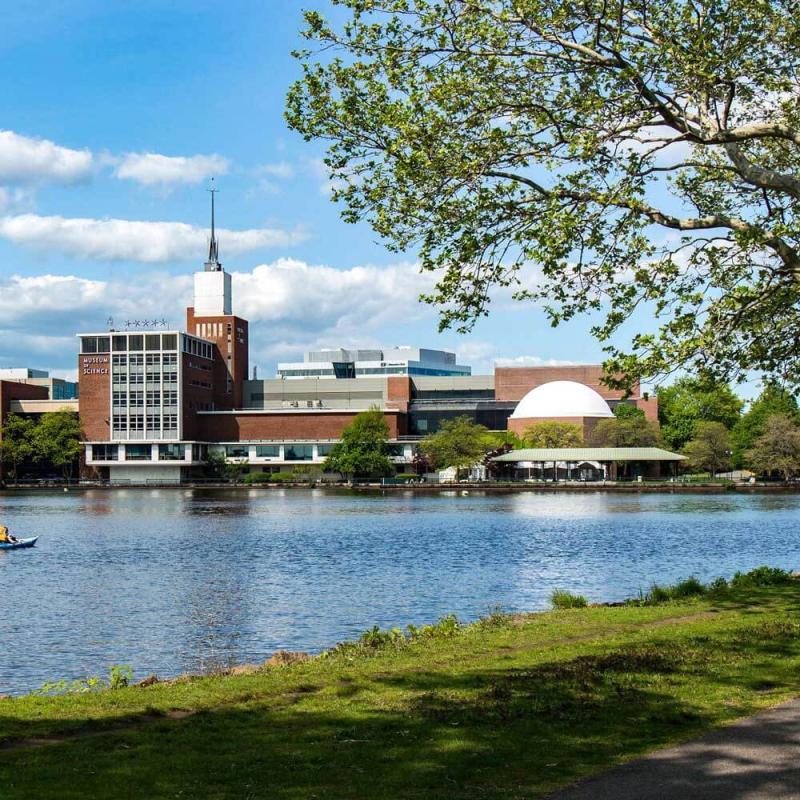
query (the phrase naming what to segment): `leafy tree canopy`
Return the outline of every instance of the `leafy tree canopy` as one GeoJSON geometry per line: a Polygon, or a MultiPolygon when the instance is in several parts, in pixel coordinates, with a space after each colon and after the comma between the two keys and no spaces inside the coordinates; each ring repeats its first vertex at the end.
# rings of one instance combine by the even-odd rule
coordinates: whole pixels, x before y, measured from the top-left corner
{"type": "Polygon", "coordinates": [[[658,392],[659,416],[662,438],[668,447],[679,450],[694,437],[697,424],[704,421],[718,422],[729,429],[736,423],[740,416],[743,403],[734,393],[727,384],[717,382],[708,378],[683,377],[670,386],[660,388],[658,392]]]}
{"type": "Polygon", "coordinates": [[[622,418],[604,419],[598,422],[592,433],[592,442],[599,446],[622,447],[648,447],[660,445],[660,437],[658,427],[643,415],[623,416],[622,418]]]}
{"type": "Polygon", "coordinates": [[[2,438],[0,442],[0,453],[3,465],[16,483],[20,466],[27,460],[32,458],[34,454],[34,443],[33,436],[36,424],[31,419],[14,414],[8,414],[2,428],[2,438]]]}
{"type": "Polygon", "coordinates": [[[688,459],[688,466],[694,469],[707,470],[714,476],[719,472],[730,468],[731,462],[731,448],[729,432],[722,423],[713,421],[699,421],[695,427],[694,438],[685,445],[684,452],[688,459]]]}
{"type": "Polygon", "coordinates": [[[78,461],[82,448],[83,431],[78,415],[66,408],[58,411],[44,414],[35,426],[33,433],[34,459],[48,462],[61,471],[65,478],[70,477],[74,466],[78,461]]]}
{"type": "Polygon", "coordinates": [[[341,439],[332,449],[323,466],[324,471],[336,472],[349,479],[356,477],[380,477],[393,474],[394,470],[388,455],[389,428],[382,412],[376,408],[372,408],[367,411],[357,414],[350,425],[342,432],[341,439]]]}
{"type": "Polygon", "coordinates": [[[583,432],[581,427],[577,424],[554,421],[542,421],[531,425],[524,430],[523,439],[526,446],[533,448],[558,448],[581,447],[583,443],[583,432]]]}
{"type": "Polygon", "coordinates": [[[645,418],[645,414],[643,410],[629,403],[619,403],[613,408],[614,416],[618,419],[645,418]]]}
{"type": "Polygon", "coordinates": [[[800,422],[800,411],[795,397],[785,389],[775,383],[771,383],[766,385],[757,399],[752,403],[747,411],[734,426],[731,433],[734,455],[734,463],[738,466],[743,465],[745,452],[754,446],[755,440],[763,433],[768,418],[775,414],[782,414],[800,422]]]}
{"type": "Polygon", "coordinates": [[[346,221],[366,220],[396,251],[418,246],[423,268],[435,272],[439,281],[428,299],[440,306],[442,325],[466,329],[487,311],[494,288],[511,287],[517,298],[543,301],[553,325],[593,310],[607,314],[593,333],[607,348],[609,374],[655,376],[681,366],[728,379],[754,368],[800,385],[796,343],[800,334],[800,227],[797,220],[800,191],[799,17],[794,0],[486,0],[335,0],[337,24],[314,12],[305,12],[307,50],[298,53],[304,73],[287,94],[287,119],[295,131],[327,142],[326,163],[346,221]],[[616,332],[643,303],[657,316],[658,332],[635,335],[629,345],[610,342],[616,332]]]}
{"type": "Polygon", "coordinates": [[[795,417],[780,413],[773,413],[765,421],[762,433],[755,440],[752,448],[745,453],[746,463],[756,472],[769,475],[774,472],[778,472],[785,481],[800,472],[800,427],[795,417]]]}
{"type": "Polygon", "coordinates": [[[487,451],[494,448],[494,443],[487,435],[487,430],[484,426],[475,424],[466,415],[450,420],[444,420],[438,431],[425,437],[420,444],[420,448],[435,469],[453,467],[458,471],[470,468],[482,460],[487,451]]]}

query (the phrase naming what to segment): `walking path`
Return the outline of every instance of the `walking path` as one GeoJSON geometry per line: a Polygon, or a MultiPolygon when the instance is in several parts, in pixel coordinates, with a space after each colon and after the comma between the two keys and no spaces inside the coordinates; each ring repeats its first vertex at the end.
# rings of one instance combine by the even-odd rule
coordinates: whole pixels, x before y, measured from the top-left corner
{"type": "Polygon", "coordinates": [[[715,730],[699,739],[660,751],[581,782],[549,796],[549,800],[779,800],[800,799],[800,698],[723,728],[715,730]]]}

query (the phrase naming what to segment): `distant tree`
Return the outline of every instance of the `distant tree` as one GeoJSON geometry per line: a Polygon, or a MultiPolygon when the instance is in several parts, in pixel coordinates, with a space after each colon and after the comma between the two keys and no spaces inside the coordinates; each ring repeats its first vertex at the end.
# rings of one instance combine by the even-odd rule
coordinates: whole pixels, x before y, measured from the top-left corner
{"type": "Polygon", "coordinates": [[[718,472],[731,468],[731,446],[729,432],[722,423],[711,421],[709,422],[698,422],[695,427],[695,437],[685,445],[683,452],[687,457],[689,466],[694,469],[705,470],[709,471],[714,478],[718,472]]]}
{"type": "Polygon", "coordinates": [[[60,471],[65,479],[70,478],[75,467],[78,463],[82,447],[83,434],[80,420],[77,414],[67,408],[42,415],[33,432],[34,456],[35,461],[48,463],[60,471]]]}
{"type": "Polygon", "coordinates": [[[645,418],[645,414],[643,410],[632,404],[628,403],[618,403],[613,410],[614,416],[618,419],[645,418]]]}
{"type": "Polygon", "coordinates": [[[744,465],[746,452],[754,447],[756,439],[764,432],[767,419],[774,414],[782,414],[800,422],[800,412],[797,401],[794,396],[781,386],[773,383],[766,385],[757,399],[752,402],[749,408],[731,430],[731,435],[734,465],[740,467],[744,465]]]}
{"type": "Polygon", "coordinates": [[[639,416],[635,415],[604,419],[598,422],[593,431],[591,437],[592,443],[598,446],[621,447],[648,447],[660,445],[660,437],[658,428],[655,423],[645,418],[643,414],[639,416]]]}
{"type": "Polygon", "coordinates": [[[536,448],[560,448],[581,447],[583,443],[583,430],[578,424],[553,421],[542,421],[531,425],[524,430],[523,437],[524,443],[527,447],[536,448]]]}
{"type": "Polygon", "coordinates": [[[702,422],[719,422],[728,430],[739,420],[743,403],[735,394],[727,384],[700,377],[683,377],[670,386],[660,388],[657,393],[662,440],[670,448],[679,452],[696,434],[696,426],[702,422]]]}
{"type": "Polygon", "coordinates": [[[372,408],[367,411],[357,414],[349,426],[343,430],[340,441],[333,447],[323,466],[324,471],[338,473],[348,481],[358,477],[376,478],[393,474],[394,468],[390,459],[387,441],[389,437],[389,429],[383,413],[377,408],[372,408]]]}
{"type": "Polygon", "coordinates": [[[8,470],[14,482],[17,483],[19,467],[34,455],[34,442],[33,437],[35,424],[31,419],[13,414],[8,414],[2,428],[2,440],[0,440],[0,453],[2,457],[3,468],[8,470]]]}
{"type": "Polygon", "coordinates": [[[481,461],[491,446],[486,437],[487,430],[484,426],[475,424],[466,416],[461,416],[454,419],[442,421],[439,431],[425,437],[420,444],[420,448],[435,469],[455,468],[458,473],[473,466],[481,461]]]}
{"type": "Polygon", "coordinates": [[[800,426],[794,417],[780,413],[771,415],[766,419],[762,434],[756,438],[752,448],[745,453],[745,461],[755,472],[769,475],[774,472],[780,473],[784,480],[788,480],[800,472],[800,426]]]}

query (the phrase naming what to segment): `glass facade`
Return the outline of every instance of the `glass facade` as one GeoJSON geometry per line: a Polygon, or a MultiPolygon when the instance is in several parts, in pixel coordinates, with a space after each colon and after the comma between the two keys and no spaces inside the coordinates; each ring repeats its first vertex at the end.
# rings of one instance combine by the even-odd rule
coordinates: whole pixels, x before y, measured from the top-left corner
{"type": "Polygon", "coordinates": [[[300,461],[313,460],[314,448],[312,445],[288,444],[285,447],[285,452],[284,459],[288,461],[300,461]]]}
{"type": "Polygon", "coordinates": [[[256,457],[261,458],[280,458],[280,445],[256,445],[256,457]]]}
{"type": "Polygon", "coordinates": [[[181,461],[185,459],[185,450],[183,444],[160,444],[158,447],[158,456],[159,460],[181,461]]]}

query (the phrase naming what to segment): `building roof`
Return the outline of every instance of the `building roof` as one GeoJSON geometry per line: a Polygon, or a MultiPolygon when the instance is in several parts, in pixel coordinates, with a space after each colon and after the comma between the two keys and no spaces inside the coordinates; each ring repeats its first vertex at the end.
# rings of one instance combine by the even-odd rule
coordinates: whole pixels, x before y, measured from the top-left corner
{"type": "Polygon", "coordinates": [[[573,381],[553,381],[538,386],[527,393],[519,402],[510,418],[515,419],[544,418],[595,417],[605,418],[613,417],[613,412],[600,394],[584,384],[573,381]]]}
{"type": "Polygon", "coordinates": [[[597,461],[601,462],[622,461],[680,461],[685,460],[685,456],[654,447],[590,447],[586,448],[533,448],[519,449],[491,459],[496,462],[540,462],[563,461],[569,462],[584,461],[597,461]]]}

